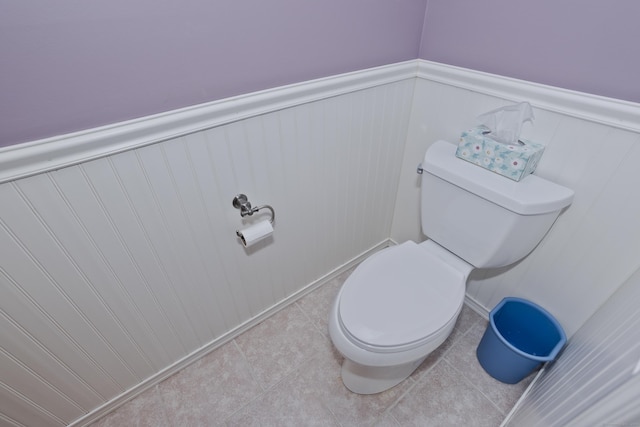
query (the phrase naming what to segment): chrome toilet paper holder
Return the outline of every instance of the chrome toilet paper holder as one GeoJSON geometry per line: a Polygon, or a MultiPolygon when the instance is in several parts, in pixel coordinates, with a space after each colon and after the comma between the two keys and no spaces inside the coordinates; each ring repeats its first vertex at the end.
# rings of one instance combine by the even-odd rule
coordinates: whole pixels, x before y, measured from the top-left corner
{"type": "Polygon", "coordinates": [[[267,209],[271,212],[271,217],[269,220],[272,226],[275,220],[275,212],[273,208],[269,205],[264,205],[256,207],[252,207],[250,202],[245,194],[239,194],[234,197],[233,202],[233,207],[239,209],[241,217],[250,216],[259,211],[263,209],[267,209]]]}

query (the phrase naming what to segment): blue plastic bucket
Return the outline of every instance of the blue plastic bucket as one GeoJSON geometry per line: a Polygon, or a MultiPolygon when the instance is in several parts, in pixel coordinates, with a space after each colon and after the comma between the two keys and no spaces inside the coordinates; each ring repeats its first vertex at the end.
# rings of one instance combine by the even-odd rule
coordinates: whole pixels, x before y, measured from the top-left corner
{"type": "Polygon", "coordinates": [[[532,302],[523,299],[509,297],[502,300],[490,313],[490,322],[477,349],[477,358],[481,365],[488,374],[500,381],[505,383],[514,384],[522,380],[542,363],[554,360],[566,342],[566,336],[562,328],[555,318],[545,310],[532,302]]]}

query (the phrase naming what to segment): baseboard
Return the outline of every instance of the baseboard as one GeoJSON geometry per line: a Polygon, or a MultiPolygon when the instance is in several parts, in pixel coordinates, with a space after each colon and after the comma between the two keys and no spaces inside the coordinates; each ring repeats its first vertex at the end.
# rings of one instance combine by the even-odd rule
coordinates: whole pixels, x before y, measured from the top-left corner
{"type": "Polygon", "coordinates": [[[110,413],[131,400],[213,351],[219,348],[276,313],[327,283],[361,262],[372,254],[394,243],[388,238],[379,243],[309,284],[300,290],[250,319],[223,335],[208,343],[159,372],[107,402],[69,425],[69,427],[82,427],[87,426],[110,413]]]}
{"type": "Polygon", "coordinates": [[[466,293],[464,303],[470,308],[486,320],[490,319],[489,318],[489,312],[491,311],[482,305],[472,297],[466,293]]]}

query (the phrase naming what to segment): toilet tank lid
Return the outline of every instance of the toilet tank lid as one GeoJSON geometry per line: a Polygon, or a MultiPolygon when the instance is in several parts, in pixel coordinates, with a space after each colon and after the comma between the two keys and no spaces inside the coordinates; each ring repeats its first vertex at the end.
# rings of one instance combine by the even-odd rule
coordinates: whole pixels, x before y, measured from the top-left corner
{"type": "Polygon", "coordinates": [[[538,176],[530,175],[519,181],[514,181],[458,158],[455,156],[456,146],[446,141],[440,140],[432,144],[426,152],[422,166],[423,170],[509,210],[522,215],[532,215],[548,213],[558,211],[567,206],[572,202],[574,194],[573,190],[546,180],[538,176]]]}

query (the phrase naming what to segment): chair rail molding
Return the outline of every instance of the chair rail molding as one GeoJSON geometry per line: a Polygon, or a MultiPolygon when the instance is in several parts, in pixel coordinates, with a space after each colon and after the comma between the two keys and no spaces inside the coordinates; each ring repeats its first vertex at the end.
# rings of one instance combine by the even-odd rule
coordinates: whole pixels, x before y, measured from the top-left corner
{"type": "Polygon", "coordinates": [[[6,147],[0,149],[0,183],[54,170],[175,138],[259,115],[390,83],[416,78],[416,60],[403,62],[322,78],[237,96],[90,129],[6,147]]]}

